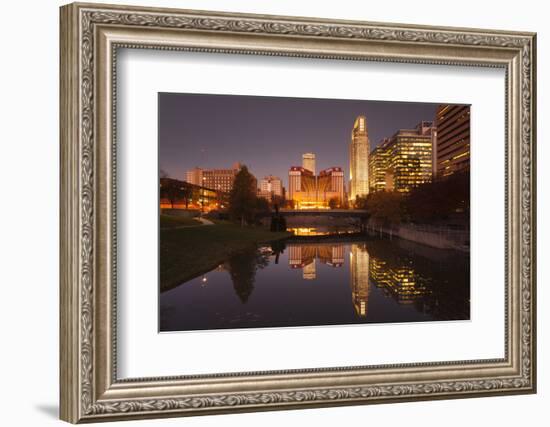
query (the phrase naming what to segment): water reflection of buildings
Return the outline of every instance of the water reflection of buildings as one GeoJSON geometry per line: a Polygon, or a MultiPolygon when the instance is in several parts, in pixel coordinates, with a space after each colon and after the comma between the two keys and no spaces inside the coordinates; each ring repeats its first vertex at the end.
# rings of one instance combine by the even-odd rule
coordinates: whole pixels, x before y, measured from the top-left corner
{"type": "Polygon", "coordinates": [[[378,258],[371,257],[369,262],[370,278],[374,285],[385,290],[401,304],[412,303],[419,297],[430,294],[431,292],[428,286],[428,280],[417,274],[413,268],[407,265],[391,266],[385,261],[378,258]]]}
{"type": "Polygon", "coordinates": [[[364,245],[352,244],[350,254],[350,271],[352,298],[352,301],[357,315],[363,317],[367,316],[369,289],[369,253],[364,245]]]}
{"type": "Polygon", "coordinates": [[[424,296],[431,294],[429,280],[420,275],[407,263],[391,264],[387,261],[370,255],[365,245],[357,244],[352,244],[350,252],[350,276],[352,296],[352,300],[357,316],[366,317],[368,313],[369,287],[369,282],[379,288],[383,289],[386,294],[392,297],[400,304],[409,304],[424,296]]]}
{"type": "Polygon", "coordinates": [[[316,278],[316,259],[319,259],[321,263],[334,267],[341,267],[344,263],[344,244],[300,244],[298,245],[288,245],[289,255],[289,266],[293,269],[302,269],[302,278],[305,280],[312,280],[316,278]]]}
{"type": "Polygon", "coordinates": [[[302,278],[305,280],[314,280],[316,277],[316,266],[315,259],[313,259],[309,264],[305,265],[302,269],[302,278]]]}

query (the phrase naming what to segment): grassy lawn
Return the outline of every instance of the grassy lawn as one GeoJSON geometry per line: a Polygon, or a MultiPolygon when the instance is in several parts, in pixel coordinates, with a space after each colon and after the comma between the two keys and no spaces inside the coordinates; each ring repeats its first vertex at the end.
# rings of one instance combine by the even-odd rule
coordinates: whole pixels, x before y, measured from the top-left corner
{"type": "Polygon", "coordinates": [[[220,222],[215,225],[208,226],[168,229],[162,229],[161,221],[160,244],[160,283],[161,291],[166,290],[209,271],[226,260],[235,253],[253,245],[282,239],[292,235],[286,232],[271,232],[263,228],[251,227],[241,227],[232,223],[220,222]]]}
{"type": "Polygon", "coordinates": [[[163,229],[173,228],[177,227],[195,225],[199,225],[202,223],[196,219],[187,217],[171,215],[160,215],[160,228],[163,229]]]}

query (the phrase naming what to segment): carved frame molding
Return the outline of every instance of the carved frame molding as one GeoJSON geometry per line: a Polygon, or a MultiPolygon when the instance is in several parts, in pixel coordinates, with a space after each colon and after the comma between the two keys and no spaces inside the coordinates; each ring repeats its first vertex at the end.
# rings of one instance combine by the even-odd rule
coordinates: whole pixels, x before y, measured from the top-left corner
{"type": "Polygon", "coordinates": [[[320,406],[535,392],[536,381],[535,292],[535,34],[282,17],[85,4],[71,4],[61,8],[61,295],[61,419],[74,422],[320,406]],[[166,378],[149,378],[124,381],[116,379],[116,186],[113,178],[116,172],[115,136],[116,132],[116,51],[123,47],[341,59],[501,67],[507,72],[507,114],[506,223],[507,294],[505,359],[369,367],[355,367],[166,378]],[[284,386],[288,379],[299,386],[284,386]],[[266,377],[274,380],[265,386],[266,377]]]}

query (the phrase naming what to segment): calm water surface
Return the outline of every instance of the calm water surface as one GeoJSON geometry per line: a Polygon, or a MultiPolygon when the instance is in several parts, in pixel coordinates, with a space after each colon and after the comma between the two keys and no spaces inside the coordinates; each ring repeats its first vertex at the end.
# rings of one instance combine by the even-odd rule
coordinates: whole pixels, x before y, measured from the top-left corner
{"type": "Polygon", "coordinates": [[[209,272],[160,294],[160,331],[177,331],[236,328],[400,322],[443,320],[467,320],[470,315],[469,255],[458,252],[438,250],[401,240],[370,240],[362,242],[340,241],[333,243],[279,243],[274,246],[251,248],[232,257],[209,272]]]}

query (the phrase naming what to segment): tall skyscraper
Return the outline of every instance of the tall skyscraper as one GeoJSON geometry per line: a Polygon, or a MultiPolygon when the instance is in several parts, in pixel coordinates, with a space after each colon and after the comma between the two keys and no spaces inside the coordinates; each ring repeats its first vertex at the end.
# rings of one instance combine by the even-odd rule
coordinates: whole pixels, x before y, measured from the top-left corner
{"type": "Polygon", "coordinates": [[[366,118],[365,116],[358,116],[355,121],[351,134],[350,153],[350,191],[349,198],[353,203],[357,196],[366,196],[369,192],[369,173],[368,169],[369,151],[369,142],[366,118]]]}
{"type": "Polygon", "coordinates": [[[459,171],[468,170],[470,165],[470,107],[462,105],[442,105],[437,109],[436,116],[437,141],[434,147],[434,176],[439,178],[447,176],[459,171]]]}
{"type": "Polygon", "coordinates": [[[316,173],[316,158],[314,153],[304,153],[302,156],[302,167],[310,171],[315,175],[316,173]]]}

